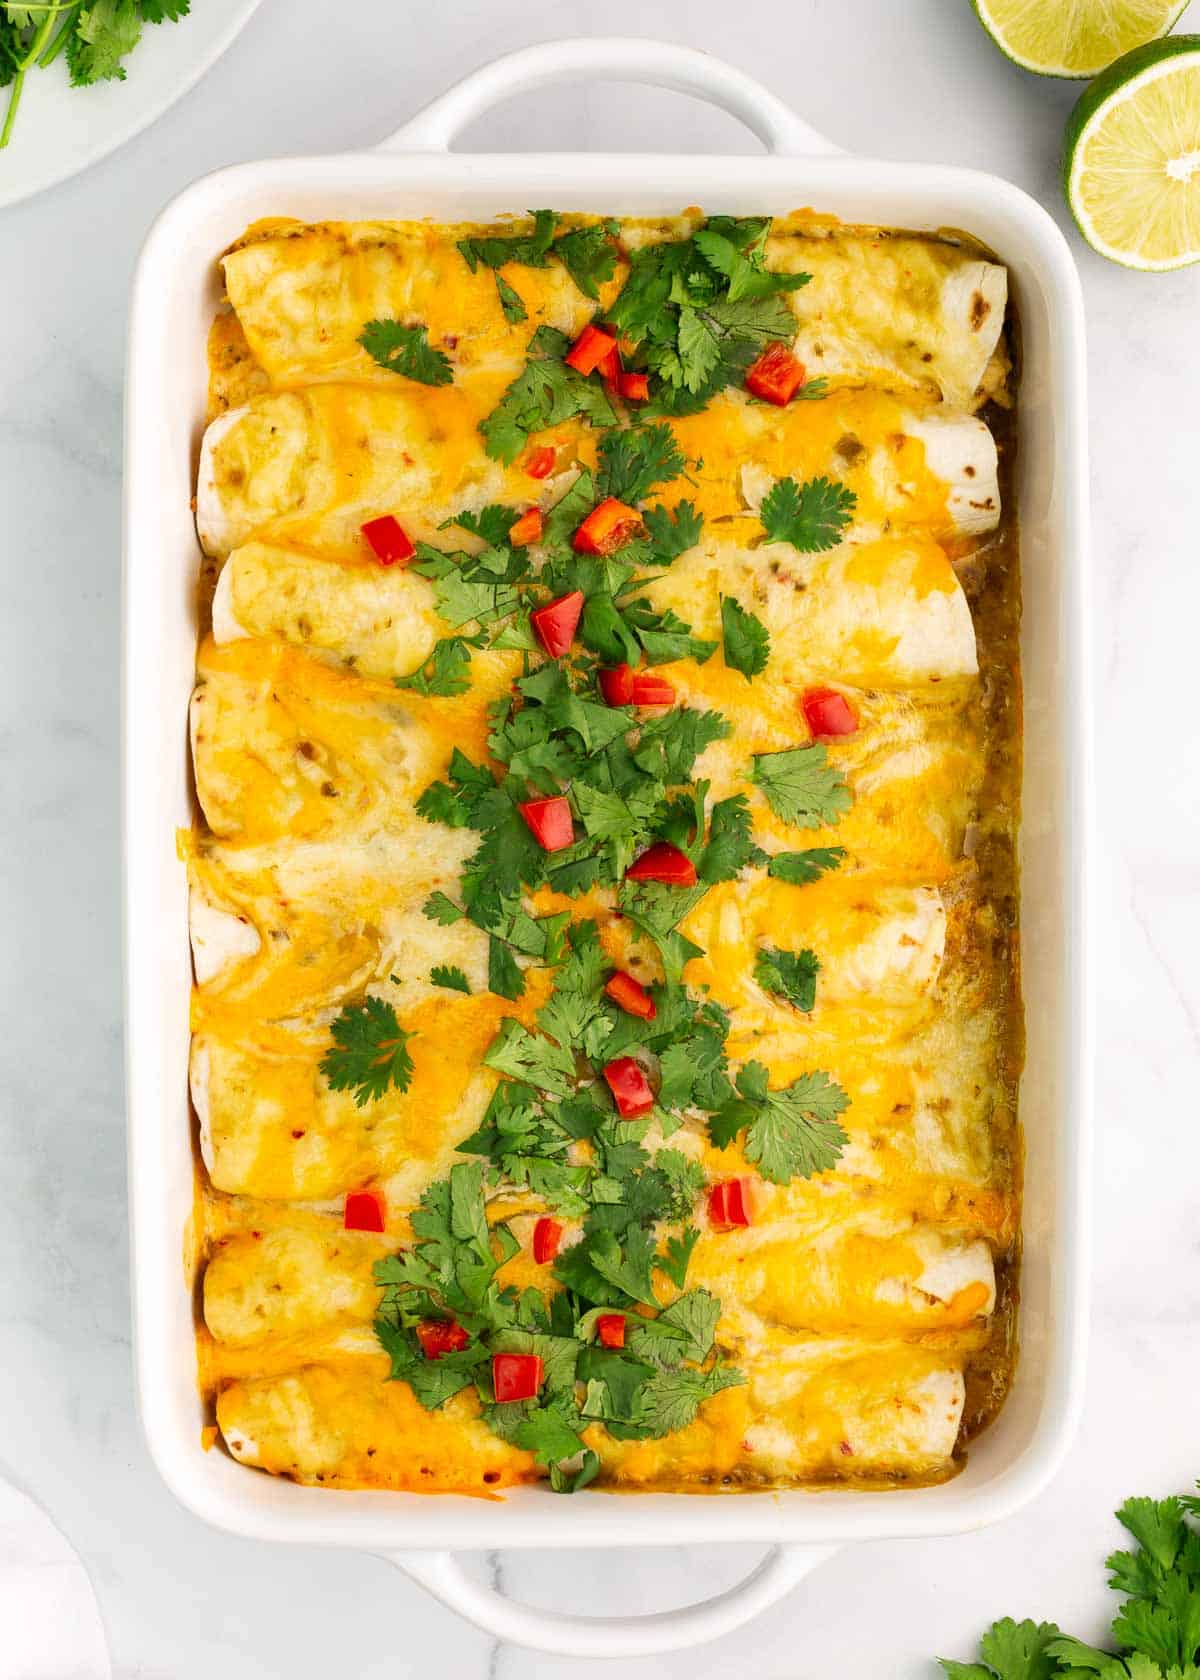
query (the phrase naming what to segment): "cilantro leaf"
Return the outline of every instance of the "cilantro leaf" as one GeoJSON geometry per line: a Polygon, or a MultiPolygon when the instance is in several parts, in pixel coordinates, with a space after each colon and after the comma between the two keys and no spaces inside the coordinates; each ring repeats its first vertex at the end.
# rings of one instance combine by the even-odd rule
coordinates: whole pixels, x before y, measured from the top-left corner
{"type": "Polygon", "coordinates": [[[521,998],[525,987],[524,973],[509,945],[494,936],[490,936],[488,944],[488,988],[490,992],[511,1001],[521,998]]]}
{"type": "Polygon", "coordinates": [[[602,437],[598,447],[599,456],[598,489],[600,498],[612,497],[633,506],[647,497],[656,485],[668,482],[679,476],[687,463],[668,425],[660,423],[607,431],[602,437]]]}
{"type": "Polygon", "coordinates": [[[574,1055],[547,1037],[536,1036],[513,1018],[507,1017],[483,1058],[486,1065],[514,1079],[528,1083],[557,1096],[566,1096],[573,1085],[576,1071],[574,1055]]]}
{"type": "Polygon", "coordinates": [[[821,965],[815,953],[807,948],[794,952],[768,947],[758,952],[754,972],[755,981],[766,990],[783,997],[802,1013],[810,1013],[815,1005],[816,981],[821,965]]]}
{"type": "Polygon", "coordinates": [[[94,4],[86,5],[76,15],[72,33],[68,36],[66,50],[72,86],[90,85],[103,80],[125,80],[126,73],[122,61],[138,44],[142,33],[142,17],[136,0],[94,0],[94,4]]]}
{"type": "Polygon", "coordinates": [[[774,854],[768,860],[768,875],[790,884],[803,885],[810,884],[827,871],[837,868],[845,856],[845,849],[840,847],[819,847],[799,851],[774,854]]]}
{"type": "Polygon", "coordinates": [[[190,13],[190,0],[140,0],[140,8],[146,21],[157,24],[167,21],[178,21],[190,13]]]}
{"type": "Polygon", "coordinates": [[[846,1092],[822,1071],[806,1073],[781,1090],[769,1091],[767,1068],[751,1060],[740,1071],[735,1082],[739,1095],[710,1119],[710,1134],[717,1147],[727,1147],[741,1129],[746,1133],[744,1151],[747,1159],[758,1164],[762,1175],[780,1184],[797,1177],[806,1178],[833,1168],[849,1140],[836,1118],[850,1105],[846,1092]]]}
{"type": "Polygon", "coordinates": [[[439,639],[421,666],[407,676],[393,679],[396,687],[411,690],[424,696],[455,696],[466,692],[470,686],[470,641],[460,635],[439,639]]]}
{"type": "Polygon", "coordinates": [[[674,1220],[690,1219],[696,1199],[703,1189],[706,1181],[704,1171],[700,1164],[675,1149],[660,1149],[654,1157],[654,1169],[666,1177],[668,1188],[667,1197],[662,1210],[664,1217],[674,1220]]]}
{"type": "Polygon", "coordinates": [[[426,326],[419,323],[408,325],[394,319],[376,319],[367,323],[357,341],[381,367],[417,382],[433,386],[442,386],[452,382],[453,372],[447,355],[429,346],[426,326]]]}
{"type": "Polygon", "coordinates": [[[527,320],[527,310],[517,290],[498,272],[494,276],[498,296],[505,319],[511,324],[518,324],[527,320]]]}
{"type": "Polygon", "coordinates": [[[482,265],[494,270],[509,262],[543,268],[548,265],[548,254],[557,224],[557,216],[553,210],[544,209],[530,212],[535,224],[531,233],[508,236],[488,235],[468,238],[458,242],[458,248],[473,273],[482,265]]]}
{"type": "Polygon", "coordinates": [[[644,510],[642,516],[652,550],[654,563],[669,563],[700,542],[703,528],[703,519],[690,501],[682,500],[671,509],[661,506],[644,510]]]}
{"type": "Polygon", "coordinates": [[[815,743],[804,747],[753,756],[749,779],[761,788],[772,810],[785,821],[799,827],[810,828],[837,823],[852,804],[852,798],[843,775],[828,764],[825,746],[815,743]]]}
{"type": "Polygon", "coordinates": [[[442,926],[449,926],[464,918],[465,912],[440,891],[435,891],[424,903],[421,910],[427,918],[442,926]]]}
{"type": "Polygon", "coordinates": [[[553,1470],[562,1461],[584,1451],[584,1442],[555,1406],[540,1406],[525,1415],[518,1425],[514,1437],[516,1445],[534,1454],[537,1462],[553,1470]]]}
{"type": "Polygon", "coordinates": [[[688,1225],[680,1234],[668,1236],[664,1253],[658,1256],[655,1263],[658,1269],[663,1272],[679,1290],[684,1288],[690,1257],[699,1238],[698,1228],[688,1225]]]}
{"type": "Polygon", "coordinates": [[[1037,1624],[1028,1620],[1018,1623],[1008,1617],[995,1623],[980,1642],[982,1664],[962,1664],[940,1659],[941,1665],[951,1680],[1051,1680],[1061,1672],[1051,1652],[1052,1643],[1058,1639],[1060,1631],[1054,1623],[1037,1624]]]}
{"type": "Polygon", "coordinates": [[[470,510],[462,510],[451,519],[445,521],[441,527],[457,526],[480,538],[488,548],[497,548],[506,542],[509,533],[518,516],[517,510],[507,504],[490,503],[477,512],[470,510]]]}
{"type": "Polygon", "coordinates": [[[617,419],[601,383],[585,378],[561,359],[569,347],[566,336],[544,325],[533,336],[525,369],[510,383],[496,408],[479,424],[488,456],[510,465],[525,447],[529,434],[579,415],[598,425],[611,426],[617,419]]]}
{"type": "Polygon", "coordinates": [[[413,1073],[413,1062],[407,1048],[408,1041],[413,1035],[400,1027],[393,1005],[379,998],[369,995],[360,1006],[345,1006],[331,1024],[330,1030],[335,1043],[320,1060],[320,1070],[332,1090],[353,1090],[356,1107],[380,1099],[392,1086],[401,1092],[407,1091],[413,1073]]]}
{"type": "Polygon", "coordinates": [[[615,272],[616,250],[613,242],[619,231],[619,224],[614,220],[605,220],[596,224],[562,234],[554,242],[553,253],[564,265],[579,290],[590,299],[599,300],[599,284],[609,281],[615,272]]]}
{"type": "Polygon", "coordinates": [[[763,671],[768,661],[770,646],[769,633],[760,620],[742,607],[734,597],[721,595],[721,613],[725,664],[745,676],[749,680],[763,671]]]}
{"type": "Polygon", "coordinates": [[[659,1438],[687,1427],[695,1418],[701,1404],[726,1388],[743,1385],[746,1379],[743,1373],[731,1367],[718,1364],[708,1373],[684,1367],[677,1369],[657,1369],[639,1392],[636,1423],[650,1438],[659,1438]]]}
{"type": "Polygon", "coordinates": [[[697,864],[698,879],[708,884],[736,878],[751,859],[754,851],[750,810],[745,794],[736,794],[715,804],[710,815],[708,841],[697,864]]]}
{"type": "Polygon", "coordinates": [[[471,988],[468,980],[461,968],[451,965],[439,965],[430,970],[430,983],[443,988],[457,991],[471,996],[471,988]]]}
{"type": "Polygon", "coordinates": [[[768,540],[787,542],[802,553],[820,552],[837,546],[856,506],[856,495],[846,487],[822,477],[811,479],[800,485],[790,476],[778,480],[761,502],[760,515],[768,540]]]}

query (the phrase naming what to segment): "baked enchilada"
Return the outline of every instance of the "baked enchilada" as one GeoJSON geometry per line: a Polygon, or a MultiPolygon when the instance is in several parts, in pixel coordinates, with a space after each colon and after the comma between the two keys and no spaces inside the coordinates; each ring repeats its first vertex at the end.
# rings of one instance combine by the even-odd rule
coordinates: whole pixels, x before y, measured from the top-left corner
{"type": "Polygon", "coordinates": [[[199,822],[185,837],[195,975],[191,1084],[198,1134],[199,1373],[224,1447],[245,1464],[314,1484],[479,1492],[548,1476],[554,1487],[735,1489],[797,1484],[919,1485],[945,1479],[1004,1400],[1014,1358],[1021,1159],[1016,1099],[1021,1054],[1015,860],[1020,743],[1016,529],[1007,505],[1013,389],[1004,270],[965,242],[843,227],[819,217],[613,221],[541,213],[500,227],[258,223],[221,259],[227,298],[210,334],[210,412],[196,483],[203,633],[190,719],[199,822]]]}

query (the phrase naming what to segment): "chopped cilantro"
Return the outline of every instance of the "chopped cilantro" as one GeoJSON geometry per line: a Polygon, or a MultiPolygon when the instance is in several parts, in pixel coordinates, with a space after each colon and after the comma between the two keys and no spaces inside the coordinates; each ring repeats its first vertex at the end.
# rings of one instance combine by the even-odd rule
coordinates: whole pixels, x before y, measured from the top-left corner
{"type": "Polygon", "coordinates": [[[543,325],[533,335],[525,368],[507,388],[495,410],[479,425],[488,455],[510,465],[525,448],[529,434],[580,415],[597,425],[612,425],[616,418],[602,383],[585,378],[561,360],[569,346],[565,335],[543,325]]]}
{"type": "Polygon", "coordinates": [[[448,896],[440,891],[434,891],[422,906],[423,915],[442,926],[449,926],[464,918],[466,912],[452,902],[448,896]]]}
{"type": "Polygon", "coordinates": [[[471,989],[468,979],[460,967],[449,965],[434,966],[430,973],[430,980],[433,985],[471,995],[471,989]]]}

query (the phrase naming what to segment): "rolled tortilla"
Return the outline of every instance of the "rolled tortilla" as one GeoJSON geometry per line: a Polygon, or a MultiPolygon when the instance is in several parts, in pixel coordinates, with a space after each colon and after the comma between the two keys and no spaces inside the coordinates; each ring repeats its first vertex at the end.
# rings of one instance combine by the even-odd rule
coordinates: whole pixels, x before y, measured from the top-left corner
{"type": "Polygon", "coordinates": [[[767,241],[767,265],[813,276],[806,286],[788,295],[798,326],[795,350],[810,375],[882,383],[897,389],[935,388],[949,405],[969,406],[981,384],[1003,328],[1007,296],[1007,270],[947,241],[893,234],[863,234],[834,228],[826,234],[778,234],[767,241]]]}

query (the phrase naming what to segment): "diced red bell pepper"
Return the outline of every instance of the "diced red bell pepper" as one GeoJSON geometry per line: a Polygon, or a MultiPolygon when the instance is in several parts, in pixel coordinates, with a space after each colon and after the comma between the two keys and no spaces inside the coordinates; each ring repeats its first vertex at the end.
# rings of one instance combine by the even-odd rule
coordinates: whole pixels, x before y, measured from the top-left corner
{"type": "Polygon", "coordinates": [[[632,705],[634,698],[634,676],[631,668],[626,662],[613,667],[600,669],[598,676],[599,686],[604,699],[608,705],[614,707],[632,705]]]}
{"type": "Polygon", "coordinates": [[[534,508],[529,510],[514,522],[509,531],[508,538],[512,546],[523,546],[538,541],[542,535],[543,525],[543,516],[540,509],[534,508]]]}
{"type": "Polygon", "coordinates": [[[604,364],[606,359],[617,354],[617,341],[615,335],[603,331],[593,325],[587,325],[564,357],[567,364],[585,376],[590,375],[604,364]]]}
{"type": "Polygon", "coordinates": [[[532,478],[540,480],[548,477],[554,469],[558,452],[552,446],[542,446],[527,452],[523,464],[525,473],[532,478]]]}
{"type": "Polygon", "coordinates": [[[518,809],[541,847],[548,852],[553,852],[571,845],[573,841],[573,821],[569,803],[565,796],[555,796],[519,804],[518,809]]]}
{"type": "Polygon", "coordinates": [[[656,1007],[653,999],[643,986],[631,975],[623,971],[617,971],[606,984],[605,992],[624,1011],[637,1018],[649,1021],[656,1017],[656,1007]]]}
{"type": "Polygon", "coordinates": [[[344,1206],[344,1229],[383,1233],[385,1228],[386,1218],[385,1200],[382,1192],[374,1189],[347,1193],[344,1206]]]}
{"type": "Polygon", "coordinates": [[[576,530],[572,539],[572,546],[576,552],[606,557],[627,542],[643,523],[636,510],[610,496],[598,504],[576,530]]]}
{"type": "Polygon", "coordinates": [[[603,1074],[622,1118],[633,1118],[648,1111],[654,1105],[654,1096],[643,1068],[632,1056],[617,1058],[603,1067],[603,1074]]]}
{"type": "Polygon", "coordinates": [[[753,1223],[754,1212],[751,1181],[743,1177],[717,1182],[710,1187],[708,1201],[709,1220],[716,1227],[726,1229],[738,1227],[747,1227],[753,1223]]]}
{"type": "Polygon", "coordinates": [[[804,716],[813,737],[822,740],[844,737],[855,734],[859,726],[857,716],[844,696],[835,690],[820,688],[806,691],[800,701],[804,716]]]}
{"type": "Polygon", "coordinates": [[[546,653],[551,657],[560,657],[569,651],[582,613],[584,598],[582,591],[574,590],[534,610],[530,615],[531,624],[546,653]]]}
{"type": "Polygon", "coordinates": [[[598,370],[608,385],[614,390],[618,388],[623,371],[620,348],[618,343],[614,343],[612,350],[606,353],[598,366],[598,370]]]}
{"type": "Polygon", "coordinates": [[[602,1346],[611,1349],[623,1349],[625,1345],[626,1320],[623,1314],[604,1314],[596,1320],[598,1338],[602,1346]]]}
{"type": "Polygon", "coordinates": [[[532,1248],[535,1262],[540,1265],[547,1264],[555,1258],[558,1252],[563,1232],[562,1224],[550,1217],[542,1217],[537,1220],[534,1228],[532,1248]]]}
{"type": "Polygon", "coordinates": [[[630,371],[621,373],[616,382],[619,395],[627,401],[634,402],[646,401],[649,396],[649,375],[643,372],[630,371]]]}
{"type": "Polygon", "coordinates": [[[417,1326],[416,1333],[426,1360],[438,1360],[443,1354],[464,1350],[471,1339],[465,1328],[453,1321],[425,1320],[417,1326]]]}
{"type": "Polygon", "coordinates": [[[406,563],[415,556],[415,547],[397,520],[391,515],[384,515],[362,525],[361,532],[380,564],[387,566],[406,563]]]}
{"type": "Polygon", "coordinates": [[[638,881],[652,881],[670,885],[690,886],[696,884],[697,872],[694,863],[680,849],[670,842],[660,841],[651,845],[626,871],[626,879],[638,881]]]}
{"type": "Polygon", "coordinates": [[[492,1357],[492,1371],[495,1400],[499,1403],[528,1400],[535,1397],[543,1381],[543,1361],[540,1356],[529,1354],[499,1353],[492,1357]]]}
{"type": "Polygon", "coordinates": [[[806,368],[782,343],[774,343],[755,362],[746,373],[745,387],[753,394],[777,406],[786,406],[806,379],[806,368]]]}
{"type": "Polygon", "coordinates": [[[637,672],[633,673],[633,701],[636,706],[670,706],[675,703],[676,695],[673,686],[665,678],[650,673],[637,672]]]}

